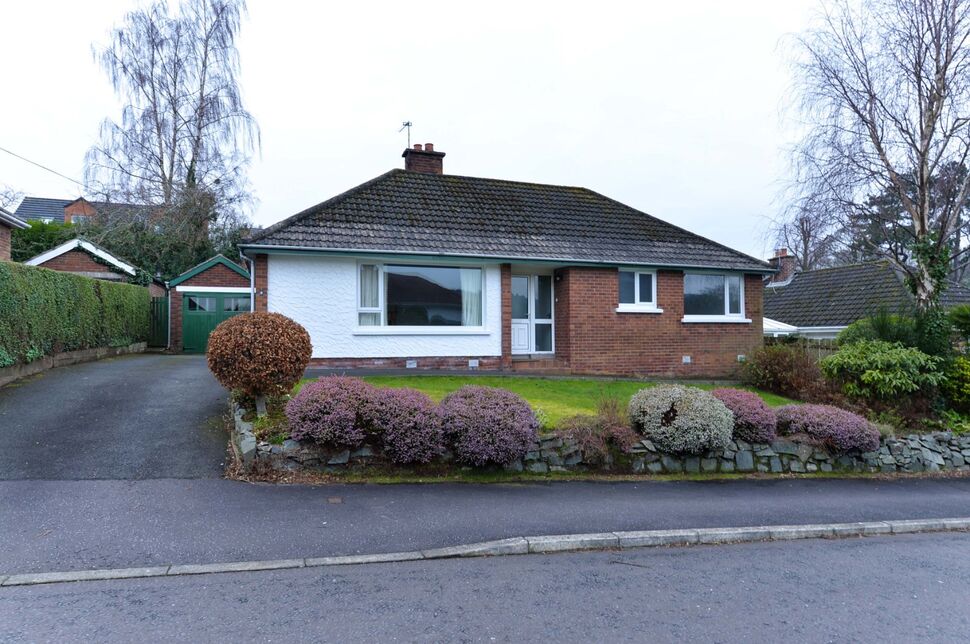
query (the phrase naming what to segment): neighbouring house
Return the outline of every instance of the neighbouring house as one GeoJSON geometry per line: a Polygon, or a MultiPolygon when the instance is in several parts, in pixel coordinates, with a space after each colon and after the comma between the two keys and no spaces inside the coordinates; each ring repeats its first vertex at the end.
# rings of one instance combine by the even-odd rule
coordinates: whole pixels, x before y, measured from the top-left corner
{"type": "Polygon", "coordinates": [[[186,271],[168,282],[169,329],[168,336],[170,350],[191,353],[204,353],[207,347],[208,336],[219,323],[234,315],[252,310],[252,292],[249,272],[222,255],[217,255],[186,271]]]}
{"type": "Polygon", "coordinates": [[[11,234],[13,229],[24,229],[29,227],[28,223],[22,220],[0,206],[0,261],[11,261],[11,234]]]}
{"type": "Polygon", "coordinates": [[[729,377],[736,373],[739,361],[762,344],[762,279],[774,270],[767,264],[587,189],[443,174],[443,152],[419,144],[404,151],[405,170],[393,170],[271,226],[240,244],[254,281],[256,310],[285,313],[309,330],[313,345],[313,364],[338,368],[392,367],[529,370],[687,377],[729,377]]]}
{"type": "MultiPolygon", "coordinates": [[[[91,242],[81,238],[74,238],[35,256],[25,261],[24,264],[43,267],[48,269],[72,273],[96,279],[119,282],[133,282],[138,276],[138,269],[133,265],[91,242]]],[[[165,295],[165,286],[161,281],[153,279],[147,286],[152,297],[160,297],[165,295]]]]}
{"type": "Polygon", "coordinates": [[[34,220],[46,223],[56,223],[79,224],[92,222],[98,215],[107,215],[119,213],[128,214],[143,214],[150,208],[144,205],[98,201],[91,201],[83,197],[68,199],[33,197],[28,197],[23,198],[16,211],[17,216],[26,221],[34,220]]]}
{"type": "MultiPolygon", "coordinates": [[[[764,328],[766,336],[773,329],[772,335],[793,334],[808,338],[831,339],[852,322],[868,317],[882,310],[892,313],[911,314],[915,308],[915,300],[901,272],[886,260],[798,272],[794,271],[794,258],[782,249],[771,261],[784,266],[766,284],[764,294],[764,328]],[[794,328],[785,333],[777,331],[779,323],[794,328]]],[[[941,297],[941,304],[947,308],[960,304],[970,303],[970,290],[954,282],[948,286],[941,297]]]]}

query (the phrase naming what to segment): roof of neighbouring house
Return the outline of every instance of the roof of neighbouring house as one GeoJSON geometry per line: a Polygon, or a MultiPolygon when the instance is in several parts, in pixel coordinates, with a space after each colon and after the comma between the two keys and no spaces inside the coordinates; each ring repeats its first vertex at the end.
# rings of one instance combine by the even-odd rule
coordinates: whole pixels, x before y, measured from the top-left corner
{"type": "Polygon", "coordinates": [[[136,268],[130,264],[91,242],[80,238],[74,238],[25,261],[23,264],[37,266],[63,254],[76,249],[84,251],[103,260],[110,265],[131,276],[136,276],[136,268]]]}
{"type": "Polygon", "coordinates": [[[30,226],[30,224],[17,217],[4,208],[0,206],[0,222],[10,228],[24,229],[30,226]]]}
{"type": "MultiPolygon", "coordinates": [[[[907,313],[913,310],[915,301],[900,272],[886,260],[820,269],[797,273],[786,283],[776,286],[765,284],[763,311],[765,317],[799,327],[831,327],[846,326],[857,320],[873,315],[883,307],[890,313],[907,313]]],[[[970,290],[954,282],[948,286],[941,298],[944,307],[970,303],[970,290]]]]}
{"type": "MultiPolygon", "coordinates": [[[[16,215],[22,219],[42,221],[47,220],[58,223],[64,223],[64,208],[79,199],[66,199],[35,197],[23,197],[23,199],[16,209],[16,215]]],[[[139,212],[147,208],[147,206],[136,204],[119,203],[100,201],[88,201],[96,211],[102,212],[106,210],[127,210],[139,212]]]]}
{"type": "Polygon", "coordinates": [[[250,273],[234,262],[230,260],[221,254],[218,254],[189,269],[168,282],[168,287],[174,287],[199,274],[217,265],[223,265],[246,279],[250,278],[250,273]]]}
{"type": "Polygon", "coordinates": [[[544,260],[615,265],[638,265],[734,269],[768,274],[774,270],[766,263],[668,223],[585,188],[559,186],[450,175],[437,175],[395,169],[263,230],[241,244],[243,248],[304,249],[327,251],[379,252],[520,260],[544,260]]]}

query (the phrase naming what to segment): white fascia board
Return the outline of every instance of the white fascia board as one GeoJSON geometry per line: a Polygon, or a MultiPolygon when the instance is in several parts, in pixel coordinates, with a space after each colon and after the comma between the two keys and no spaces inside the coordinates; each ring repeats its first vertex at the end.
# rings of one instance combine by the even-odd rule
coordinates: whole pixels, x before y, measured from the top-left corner
{"type": "Polygon", "coordinates": [[[136,276],[136,269],[132,266],[120,260],[104,250],[82,239],[75,238],[36,256],[24,262],[27,265],[38,266],[52,259],[75,249],[80,248],[102,259],[108,263],[131,276],[136,276]]]}
{"type": "Polygon", "coordinates": [[[229,287],[207,286],[178,285],[175,287],[175,291],[182,292],[209,293],[239,293],[248,294],[252,290],[248,287],[229,287]]]}

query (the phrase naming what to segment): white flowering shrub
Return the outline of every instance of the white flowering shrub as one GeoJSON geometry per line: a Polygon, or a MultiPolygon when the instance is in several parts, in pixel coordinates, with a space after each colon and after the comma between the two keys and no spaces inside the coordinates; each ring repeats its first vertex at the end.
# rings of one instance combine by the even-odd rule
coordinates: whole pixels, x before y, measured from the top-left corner
{"type": "Polygon", "coordinates": [[[692,387],[676,385],[663,385],[641,390],[632,397],[629,407],[629,416],[636,429],[653,442],[658,449],[665,452],[698,454],[704,451],[725,448],[731,440],[734,423],[733,414],[723,403],[708,392],[692,387]]]}

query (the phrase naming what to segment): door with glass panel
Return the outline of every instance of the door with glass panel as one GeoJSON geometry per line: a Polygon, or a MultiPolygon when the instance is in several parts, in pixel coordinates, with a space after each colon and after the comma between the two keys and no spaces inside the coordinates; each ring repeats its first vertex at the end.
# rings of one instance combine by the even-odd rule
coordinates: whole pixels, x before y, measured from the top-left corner
{"type": "Polygon", "coordinates": [[[511,348],[513,354],[554,353],[553,316],[554,315],[553,280],[552,275],[512,275],[512,301],[511,348]]]}

